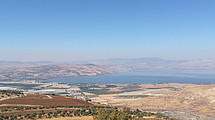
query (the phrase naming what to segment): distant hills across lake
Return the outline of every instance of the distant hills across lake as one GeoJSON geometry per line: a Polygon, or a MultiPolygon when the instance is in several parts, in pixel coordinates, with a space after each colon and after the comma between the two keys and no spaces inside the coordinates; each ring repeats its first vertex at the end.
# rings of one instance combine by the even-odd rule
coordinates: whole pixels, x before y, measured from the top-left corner
{"type": "Polygon", "coordinates": [[[161,70],[173,69],[178,70],[208,70],[215,71],[215,59],[205,59],[187,60],[167,60],[155,57],[153,58],[147,58],[144,57],[140,58],[115,58],[104,60],[98,60],[86,61],[82,61],[72,62],[76,64],[79,63],[88,63],[100,65],[124,66],[125,67],[128,69],[137,70],[144,70],[146,69],[161,70]]]}
{"type": "Polygon", "coordinates": [[[95,60],[81,61],[61,62],[46,61],[30,62],[10,61],[0,61],[0,69],[18,68],[25,67],[39,66],[46,65],[52,65],[67,64],[71,65],[82,64],[92,64],[104,66],[113,66],[121,67],[119,66],[129,69],[136,70],[155,69],[159,70],[164,69],[191,70],[214,70],[215,72],[215,59],[205,59],[185,60],[167,60],[155,57],[151,58],[148,58],[142,57],[140,58],[114,58],[102,60],[95,60]]]}
{"type": "Polygon", "coordinates": [[[122,72],[113,74],[96,76],[92,76],[74,77],[67,77],[52,79],[46,80],[43,82],[50,82],[69,83],[85,83],[89,84],[93,83],[100,84],[151,84],[170,83],[182,83],[201,84],[208,84],[215,83],[215,74],[205,74],[201,71],[194,71],[190,70],[185,72],[186,71],[176,70],[140,70],[138,71],[126,72],[122,72]]]}
{"type": "MultiPolygon", "coordinates": [[[[197,74],[211,75],[215,74],[215,59],[209,59],[187,60],[166,60],[158,58],[147,58],[141,57],[143,58],[115,58],[104,60],[75,61],[71,62],[60,62],[62,63],[57,62],[47,61],[31,62],[9,61],[0,61],[0,80],[7,81],[11,81],[38,80],[42,80],[59,79],[67,77],[78,77],[83,76],[79,79],[84,79],[89,76],[96,76],[95,78],[93,77],[87,78],[89,81],[91,78],[96,79],[101,75],[106,77],[111,76],[113,77],[108,79],[113,79],[113,83],[119,76],[114,76],[120,74],[120,79],[126,81],[133,80],[133,81],[137,80],[137,84],[139,79],[134,79],[142,77],[141,79],[146,78],[151,81],[158,79],[161,79],[165,81],[173,79],[179,81],[174,81],[176,82],[186,80],[185,76],[178,77],[185,74],[189,74],[195,71],[195,79],[202,78],[197,74]],[[164,72],[169,71],[173,72],[175,71],[181,71],[180,76],[177,72],[177,77],[172,75],[167,78],[164,78],[168,76],[159,76],[156,71],[164,72]],[[139,75],[124,76],[128,78],[122,78],[121,73],[123,73],[123,75],[136,72],[137,71],[141,71],[143,72],[139,75]],[[146,75],[144,72],[149,73],[153,75],[146,75]],[[132,79],[128,79],[129,77],[133,77],[132,79]]],[[[212,83],[209,78],[207,83],[212,83]]],[[[160,83],[156,81],[150,83],[160,83]]],[[[105,77],[102,77],[102,79],[106,79],[105,77]]],[[[202,77],[206,80],[207,78],[202,77]]],[[[192,79],[188,77],[190,80],[192,79]]],[[[78,81],[79,77],[77,80],[78,81]]]]}

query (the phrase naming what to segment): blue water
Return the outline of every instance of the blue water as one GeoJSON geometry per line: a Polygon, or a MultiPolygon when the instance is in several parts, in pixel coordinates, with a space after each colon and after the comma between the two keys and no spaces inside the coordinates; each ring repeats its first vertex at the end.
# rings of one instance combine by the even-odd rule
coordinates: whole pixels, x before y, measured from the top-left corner
{"type": "Polygon", "coordinates": [[[215,74],[207,74],[203,72],[199,71],[180,71],[174,70],[176,71],[168,70],[163,71],[155,70],[145,70],[141,71],[136,71],[132,72],[118,73],[110,75],[93,76],[87,77],[88,76],[78,77],[69,77],[59,78],[55,79],[45,80],[45,82],[50,82],[69,83],[89,83],[108,84],[114,83],[117,84],[149,84],[168,83],[187,83],[202,84],[206,84],[215,83],[215,74]]]}

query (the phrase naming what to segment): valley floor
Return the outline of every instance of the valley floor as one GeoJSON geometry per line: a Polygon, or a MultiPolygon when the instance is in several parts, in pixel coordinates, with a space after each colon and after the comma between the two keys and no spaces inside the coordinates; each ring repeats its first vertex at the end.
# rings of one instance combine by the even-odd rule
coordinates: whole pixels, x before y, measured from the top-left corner
{"type": "Polygon", "coordinates": [[[141,87],[138,91],[134,91],[114,94],[111,94],[99,95],[96,97],[90,98],[93,100],[104,104],[108,104],[113,106],[122,107],[126,106],[132,109],[140,109],[146,111],[151,111],[160,112],[178,119],[183,120],[214,120],[215,118],[215,84],[207,85],[182,84],[159,84],[157,85],[149,85],[147,86],[151,88],[149,89],[143,89],[148,87],[146,86],[148,85],[140,85],[141,87]],[[177,89],[172,89],[174,88],[179,88],[177,89]],[[170,89],[168,88],[173,87],[170,89]]]}

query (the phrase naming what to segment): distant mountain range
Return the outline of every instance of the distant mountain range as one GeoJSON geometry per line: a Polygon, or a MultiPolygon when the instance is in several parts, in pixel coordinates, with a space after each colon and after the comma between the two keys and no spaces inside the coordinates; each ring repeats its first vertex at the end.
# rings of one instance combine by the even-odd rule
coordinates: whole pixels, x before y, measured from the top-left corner
{"type": "Polygon", "coordinates": [[[59,63],[50,61],[27,62],[11,61],[0,61],[0,70],[13,69],[22,68],[39,66],[50,65],[65,65],[88,64],[92,64],[99,65],[105,67],[110,67],[116,71],[117,71],[117,68],[120,71],[141,70],[146,69],[156,69],[160,70],[165,69],[170,69],[189,70],[215,70],[215,59],[207,59],[187,60],[166,60],[155,57],[151,58],[147,58],[144,57],[140,58],[115,58],[103,60],[99,60],[79,61],[63,63],[59,63]]]}
{"type": "Polygon", "coordinates": [[[31,67],[20,68],[4,70],[0,70],[0,81],[38,81],[50,79],[55,78],[67,77],[76,76],[94,76],[98,75],[111,74],[113,70],[109,69],[100,67],[96,65],[88,64],[83,64],[81,65],[47,65],[31,67]]]}
{"type": "MultiPolygon", "coordinates": [[[[166,60],[155,57],[153,58],[115,58],[104,60],[100,60],[84,61],[78,62],[81,63],[88,63],[100,65],[109,66],[113,66],[117,67],[121,66],[124,70],[126,68],[130,70],[136,70],[153,69],[157,70],[156,69],[160,70],[165,69],[170,69],[189,70],[215,70],[215,59],[206,59],[188,60],[166,60]]],[[[76,63],[78,63],[77,61],[76,63]]]]}
{"type": "Polygon", "coordinates": [[[38,66],[49,65],[60,64],[55,62],[49,61],[43,61],[31,62],[27,62],[13,61],[0,61],[0,70],[4,70],[15,69],[20,68],[33,67],[38,66]]]}
{"type": "Polygon", "coordinates": [[[83,61],[79,61],[67,63],[58,63],[50,61],[29,62],[9,61],[0,61],[0,80],[10,80],[14,81],[31,80],[44,80],[54,78],[74,76],[91,76],[98,75],[111,74],[115,72],[125,72],[137,70],[207,70],[211,73],[215,73],[215,59],[210,59],[188,60],[166,60],[158,58],[112,58],[114,59],[101,60],[83,61]]]}

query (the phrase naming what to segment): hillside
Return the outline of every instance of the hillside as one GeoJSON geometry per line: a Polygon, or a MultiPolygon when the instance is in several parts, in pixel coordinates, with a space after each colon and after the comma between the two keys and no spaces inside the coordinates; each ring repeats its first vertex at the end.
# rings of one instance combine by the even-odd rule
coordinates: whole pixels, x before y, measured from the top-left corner
{"type": "MultiPolygon", "coordinates": [[[[138,109],[136,108],[146,111],[154,111],[164,113],[167,115],[171,116],[180,120],[214,120],[215,118],[215,109],[214,111],[215,105],[215,84],[207,85],[184,84],[169,83],[171,84],[152,84],[146,85],[148,84],[138,85],[136,87],[136,91],[135,91],[120,93],[105,94],[97,96],[98,97],[90,98],[96,101],[109,104],[120,107],[125,106],[129,107],[133,109],[138,109]]],[[[122,90],[126,87],[117,87],[114,89],[115,88],[111,88],[116,91],[122,90]]]]}
{"type": "Polygon", "coordinates": [[[117,120],[140,120],[144,119],[149,120],[152,118],[155,120],[175,120],[161,114],[152,113],[139,111],[140,110],[132,111],[128,108],[122,109],[114,108],[109,106],[99,105],[96,103],[91,102],[73,98],[60,96],[44,95],[28,94],[26,95],[21,97],[2,100],[0,102],[0,118],[1,120],[8,119],[15,119],[13,120],[22,119],[26,119],[24,120],[31,119],[62,119],[85,120],[83,119],[90,120],[94,119],[97,120],[104,120],[109,118],[117,120]]]}
{"type": "Polygon", "coordinates": [[[107,68],[103,68],[99,66],[91,64],[85,64],[83,65],[52,65],[38,66],[34,67],[20,68],[12,70],[1,70],[0,73],[0,80],[3,81],[14,81],[33,80],[44,80],[49,79],[62,77],[79,76],[93,76],[98,75],[111,74],[112,72],[111,70],[107,68]]]}

